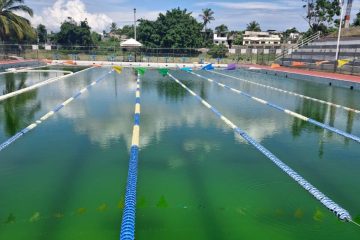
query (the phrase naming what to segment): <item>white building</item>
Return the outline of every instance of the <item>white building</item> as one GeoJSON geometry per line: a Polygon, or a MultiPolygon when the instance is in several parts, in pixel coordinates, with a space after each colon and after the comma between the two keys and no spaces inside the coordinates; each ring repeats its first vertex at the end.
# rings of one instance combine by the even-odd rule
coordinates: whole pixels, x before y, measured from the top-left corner
{"type": "Polygon", "coordinates": [[[280,45],[281,43],[281,39],[279,35],[270,33],[268,32],[261,32],[245,31],[245,33],[243,36],[243,45],[260,45],[264,46],[269,45],[267,46],[276,45],[280,45]]]}
{"type": "Polygon", "coordinates": [[[221,34],[219,35],[215,33],[213,38],[214,44],[218,45],[222,44],[226,46],[227,47],[229,47],[227,34],[221,34]]]}

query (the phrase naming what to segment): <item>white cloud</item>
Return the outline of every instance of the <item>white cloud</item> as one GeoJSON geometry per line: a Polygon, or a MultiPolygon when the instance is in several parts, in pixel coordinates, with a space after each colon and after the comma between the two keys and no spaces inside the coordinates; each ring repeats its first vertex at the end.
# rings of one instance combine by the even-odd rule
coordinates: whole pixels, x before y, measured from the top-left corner
{"type": "Polygon", "coordinates": [[[86,9],[86,5],[80,0],[58,0],[50,7],[45,7],[42,11],[41,15],[36,14],[31,21],[34,26],[36,26],[40,23],[46,25],[48,29],[54,31],[58,31],[61,23],[69,17],[71,17],[78,22],[87,19],[90,26],[94,31],[101,32],[107,28],[111,24],[112,20],[110,17],[105,14],[101,13],[91,13],[86,9]]]}

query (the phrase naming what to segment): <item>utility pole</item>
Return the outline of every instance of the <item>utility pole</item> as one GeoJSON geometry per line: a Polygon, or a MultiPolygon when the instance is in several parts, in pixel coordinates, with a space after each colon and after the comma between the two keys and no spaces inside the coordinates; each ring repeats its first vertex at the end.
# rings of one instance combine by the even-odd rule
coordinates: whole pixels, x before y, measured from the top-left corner
{"type": "Polygon", "coordinates": [[[136,22],[136,8],[134,8],[134,39],[137,40],[137,36],[136,27],[137,29],[136,22]]]}
{"type": "Polygon", "coordinates": [[[340,0],[339,2],[341,9],[340,19],[339,26],[337,44],[336,55],[335,60],[336,62],[339,58],[339,50],[341,35],[342,28],[343,12],[343,6],[344,2],[343,1],[345,0],[340,0]]]}

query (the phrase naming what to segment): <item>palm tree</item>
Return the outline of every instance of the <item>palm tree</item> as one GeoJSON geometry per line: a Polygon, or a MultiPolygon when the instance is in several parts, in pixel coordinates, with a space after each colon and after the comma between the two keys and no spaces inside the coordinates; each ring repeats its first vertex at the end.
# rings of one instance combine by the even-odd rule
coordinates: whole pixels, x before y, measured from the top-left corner
{"type": "Polygon", "coordinates": [[[14,37],[20,40],[24,38],[24,36],[31,36],[31,37],[35,36],[34,28],[32,28],[29,20],[16,14],[18,12],[23,12],[27,14],[32,17],[33,15],[33,10],[29,7],[23,4],[25,0],[0,0],[0,39],[7,39],[10,37],[14,37]]]}
{"type": "Polygon", "coordinates": [[[202,10],[202,14],[198,15],[202,18],[203,22],[203,24],[205,32],[206,32],[206,27],[211,21],[215,20],[214,16],[212,15],[214,15],[214,11],[211,10],[213,9],[207,8],[203,9],[202,10]]]}
{"type": "Polygon", "coordinates": [[[215,32],[219,35],[223,35],[229,32],[228,27],[226,25],[222,24],[223,25],[218,26],[215,28],[215,32]]]}
{"type": "Polygon", "coordinates": [[[247,30],[246,28],[247,31],[251,31],[260,32],[261,31],[260,24],[257,22],[255,21],[250,22],[247,26],[247,30]]]}
{"type": "Polygon", "coordinates": [[[117,24],[114,22],[112,22],[110,26],[110,31],[111,33],[115,33],[118,29],[117,24]]]}

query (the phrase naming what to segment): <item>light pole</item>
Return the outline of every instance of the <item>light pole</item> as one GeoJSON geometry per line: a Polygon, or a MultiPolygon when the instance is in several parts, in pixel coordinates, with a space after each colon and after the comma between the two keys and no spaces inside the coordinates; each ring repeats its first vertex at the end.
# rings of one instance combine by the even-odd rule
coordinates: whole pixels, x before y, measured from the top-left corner
{"type": "Polygon", "coordinates": [[[336,54],[335,61],[337,61],[339,57],[339,50],[341,35],[342,28],[343,14],[343,6],[344,2],[343,1],[345,0],[339,0],[339,2],[341,9],[340,19],[339,28],[337,43],[337,44],[336,54]]]}
{"type": "Polygon", "coordinates": [[[136,24],[136,8],[134,8],[134,39],[137,40],[136,24]]]}

